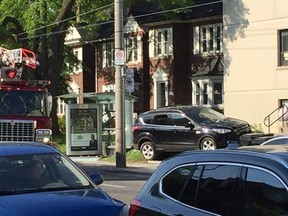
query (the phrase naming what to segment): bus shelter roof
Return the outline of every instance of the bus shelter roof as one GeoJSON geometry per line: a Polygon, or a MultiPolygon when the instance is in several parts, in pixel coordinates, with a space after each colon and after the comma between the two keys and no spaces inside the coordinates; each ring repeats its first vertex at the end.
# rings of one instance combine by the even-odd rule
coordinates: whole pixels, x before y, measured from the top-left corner
{"type": "MultiPolygon", "coordinates": [[[[79,97],[86,98],[93,100],[96,102],[100,103],[101,102],[106,102],[115,101],[115,92],[97,92],[99,93],[94,92],[90,92],[88,93],[78,93],[80,94],[75,93],[71,93],[57,96],[56,98],[68,99],[79,98],[79,97]]],[[[135,96],[130,94],[125,93],[125,100],[132,101],[132,102],[138,99],[139,98],[135,96]]]]}

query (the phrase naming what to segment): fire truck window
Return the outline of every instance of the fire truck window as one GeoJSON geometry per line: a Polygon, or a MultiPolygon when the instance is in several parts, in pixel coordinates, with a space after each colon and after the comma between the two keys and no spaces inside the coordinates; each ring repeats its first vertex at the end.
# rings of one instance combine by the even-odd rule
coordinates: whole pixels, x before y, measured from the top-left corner
{"type": "Polygon", "coordinates": [[[0,101],[1,99],[0,108],[0,114],[1,116],[5,116],[9,115],[9,97],[8,92],[4,91],[0,91],[0,101]]]}
{"type": "Polygon", "coordinates": [[[44,106],[42,102],[44,96],[43,92],[18,92],[14,91],[16,92],[12,92],[12,104],[14,104],[12,107],[12,115],[17,116],[44,116],[45,112],[44,106]]]}

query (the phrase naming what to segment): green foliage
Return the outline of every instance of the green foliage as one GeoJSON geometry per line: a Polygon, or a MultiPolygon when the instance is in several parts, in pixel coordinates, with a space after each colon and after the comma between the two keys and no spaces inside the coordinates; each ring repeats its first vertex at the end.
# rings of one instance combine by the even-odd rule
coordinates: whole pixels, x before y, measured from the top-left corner
{"type": "Polygon", "coordinates": [[[255,133],[262,133],[263,131],[262,125],[259,123],[257,124],[255,124],[251,125],[252,132],[255,133]]]}
{"type": "MultiPolygon", "coordinates": [[[[129,162],[147,162],[147,160],[143,158],[143,157],[140,151],[139,150],[131,149],[132,150],[127,150],[126,155],[126,161],[129,162]]],[[[99,160],[111,162],[115,162],[116,160],[116,159],[115,155],[111,155],[113,156],[103,157],[99,160]]]]}
{"type": "Polygon", "coordinates": [[[59,130],[64,134],[65,134],[66,130],[66,120],[65,116],[61,116],[63,117],[58,117],[59,130]]]}
{"type": "Polygon", "coordinates": [[[62,134],[58,134],[57,136],[52,134],[52,140],[53,142],[58,144],[59,145],[66,145],[66,134],[64,133],[60,133],[62,134]]]}

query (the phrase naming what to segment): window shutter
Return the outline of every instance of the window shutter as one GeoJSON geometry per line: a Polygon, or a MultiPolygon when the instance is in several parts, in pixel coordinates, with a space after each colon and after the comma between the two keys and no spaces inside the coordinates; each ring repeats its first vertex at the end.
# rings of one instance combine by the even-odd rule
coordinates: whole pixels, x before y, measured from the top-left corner
{"type": "Polygon", "coordinates": [[[106,59],[107,59],[106,56],[107,55],[106,50],[106,45],[104,42],[102,45],[102,68],[105,68],[107,64],[106,59]]]}
{"type": "Polygon", "coordinates": [[[168,28],[167,30],[168,36],[168,55],[173,55],[173,32],[172,28],[168,28]]]}
{"type": "Polygon", "coordinates": [[[199,26],[195,27],[193,29],[193,54],[199,54],[199,40],[200,42],[199,33],[199,26]]]}
{"type": "Polygon", "coordinates": [[[154,40],[155,42],[155,34],[154,30],[150,30],[149,33],[149,56],[150,58],[155,57],[155,47],[154,47],[155,45],[154,40]]]}
{"type": "Polygon", "coordinates": [[[137,62],[142,62],[142,45],[141,36],[137,36],[137,62]]]}

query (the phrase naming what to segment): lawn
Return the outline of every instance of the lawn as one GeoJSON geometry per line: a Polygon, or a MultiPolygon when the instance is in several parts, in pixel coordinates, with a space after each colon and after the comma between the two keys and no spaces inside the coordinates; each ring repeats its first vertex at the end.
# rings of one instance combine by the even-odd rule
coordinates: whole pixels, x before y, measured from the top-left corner
{"type": "MultiPolygon", "coordinates": [[[[126,161],[132,162],[136,162],[147,161],[143,157],[139,150],[131,149],[132,150],[127,150],[126,155],[126,161]]],[[[53,137],[53,142],[57,144],[60,151],[65,154],[66,152],[66,136],[65,134],[61,134],[60,136],[53,137]]],[[[101,158],[100,160],[115,162],[116,161],[116,157],[113,155],[111,156],[106,156],[101,158]]]]}

